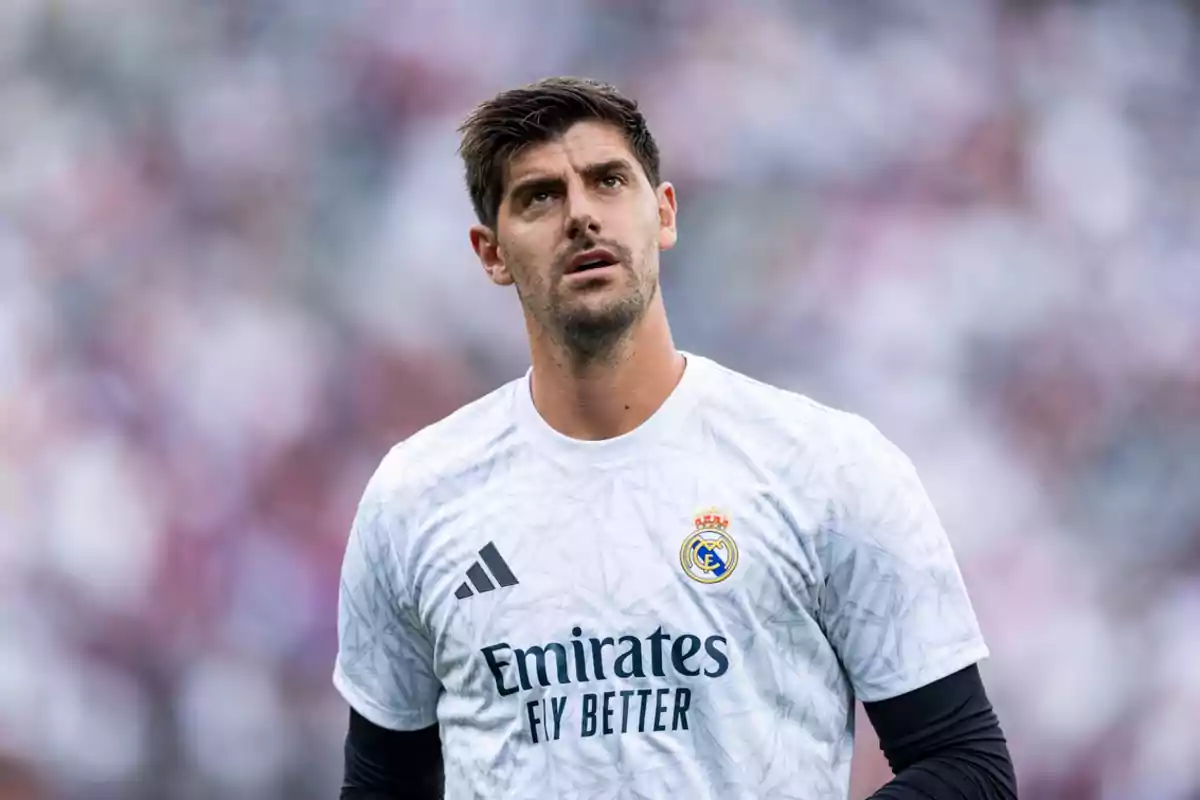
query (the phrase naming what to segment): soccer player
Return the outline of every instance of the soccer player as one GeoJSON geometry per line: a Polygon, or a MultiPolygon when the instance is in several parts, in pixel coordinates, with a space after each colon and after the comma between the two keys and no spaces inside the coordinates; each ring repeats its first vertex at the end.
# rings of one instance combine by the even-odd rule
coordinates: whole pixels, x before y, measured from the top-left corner
{"type": "Polygon", "coordinates": [[[635,103],[612,87],[587,80],[556,78],[501,93],[473,110],[460,129],[467,184],[478,220],[469,238],[487,277],[520,297],[533,364],[527,374],[411,436],[388,453],[367,486],[354,520],[342,570],[335,684],[351,707],[342,798],[635,798],[712,800],[847,797],[856,699],[862,700],[896,776],[876,798],[1012,798],[1016,789],[1007,747],[975,664],[988,654],[950,545],[910,461],[866,420],[745,377],[702,356],[675,349],[659,287],[659,254],[676,243],[676,192],[661,176],[658,147],[635,103]]]}

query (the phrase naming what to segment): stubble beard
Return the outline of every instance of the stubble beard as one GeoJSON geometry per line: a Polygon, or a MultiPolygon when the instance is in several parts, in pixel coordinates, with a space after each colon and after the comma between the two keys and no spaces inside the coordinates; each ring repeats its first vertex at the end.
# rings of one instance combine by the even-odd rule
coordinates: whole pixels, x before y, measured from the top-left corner
{"type": "Polygon", "coordinates": [[[543,328],[570,362],[579,368],[613,360],[649,307],[657,292],[657,282],[647,275],[632,273],[624,278],[633,280],[633,285],[622,295],[610,300],[599,307],[588,307],[584,303],[572,304],[571,299],[563,296],[559,285],[552,289],[543,307],[535,314],[543,328]]]}
{"type": "Polygon", "coordinates": [[[620,346],[630,335],[634,328],[644,315],[656,291],[656,283],[635,276],[636,283],[631,291],[598,309],[583,308],[564,310],[558,309],[556,328],[560,344],[574,363],[581,364],[592,364],[610,360],[620,351],[620,346]]]}

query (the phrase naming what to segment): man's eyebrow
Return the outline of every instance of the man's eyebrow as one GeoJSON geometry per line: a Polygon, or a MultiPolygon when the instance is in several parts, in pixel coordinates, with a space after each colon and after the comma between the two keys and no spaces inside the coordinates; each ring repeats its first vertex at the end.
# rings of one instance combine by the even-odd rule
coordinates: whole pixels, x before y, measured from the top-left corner
{"type": "Polygon", "coordinates": [[[552,190],[562,186],[562,179],[556,176],[535,176],[514,182],[509,188],[508,195],[514,198],[544,190],[552,190]]]}
{"type": "MultiPolygon", "coordinates": [[[[509,187],[508,194],[513,197],[530,194],[540,190],[550,190],[560,188],[563,184],[562,179],[556,176],[535,176],[516,181],[509,187]]],[[[633,165],[625,158],[614,158],[608,160],[587,165],[581,171],[584,177],[593,180],[603,177],[614,172],[623,171],[629,172],[633,170],[633,165]]]]}
{"type": "Polygon", "coordinates": [[[631,171],[633,167],[629,161],[623,158],[615,158],[602,162],[589,165],[582,170],[584,176],[593,179],[605,176],[614,172],[623,171],[631,171]]]}

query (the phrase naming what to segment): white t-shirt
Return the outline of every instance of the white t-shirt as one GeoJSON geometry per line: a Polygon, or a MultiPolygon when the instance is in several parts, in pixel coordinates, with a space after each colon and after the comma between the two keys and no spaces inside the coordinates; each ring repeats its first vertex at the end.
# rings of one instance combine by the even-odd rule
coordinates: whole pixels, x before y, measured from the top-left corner
{"type": "Polygon", "coordinates": [[[848,793],[855,699],[876,702],[915,689],[987,657],[987,651],[949,542],[909,460],[867,421],[738,374],[703,357],[687,354],[681,383],[653,416],[630,434],[594,443],[569,439],[550,428],[532,405],[528,374],[412,436],[389,452],[367,487],[351,533],[343,567],[334,683],[351,706],[377,725],[404,731],[440,724],[448,800],[479,798],[844,799],[848,793]]]}

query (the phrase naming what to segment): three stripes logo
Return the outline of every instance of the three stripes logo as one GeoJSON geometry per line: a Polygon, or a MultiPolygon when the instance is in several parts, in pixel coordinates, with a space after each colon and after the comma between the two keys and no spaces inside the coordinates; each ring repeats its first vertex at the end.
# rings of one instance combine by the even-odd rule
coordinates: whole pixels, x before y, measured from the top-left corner
{"type": "Polygon", "coordinates": [[[519,582],[494,545],[490,542],[478,551],[483,564],[476,562],[466,572],[469,582],[463,582],[455,592],[455,597],[461,600],[472,596],[475,592],[482,593],[493,591],[497,584],[502,587],[517,585],[519,582]],[[475,589],[473,593],[471,586],[475,589]],[[487,569],[491,574],[490,578],[487,569]]]}

